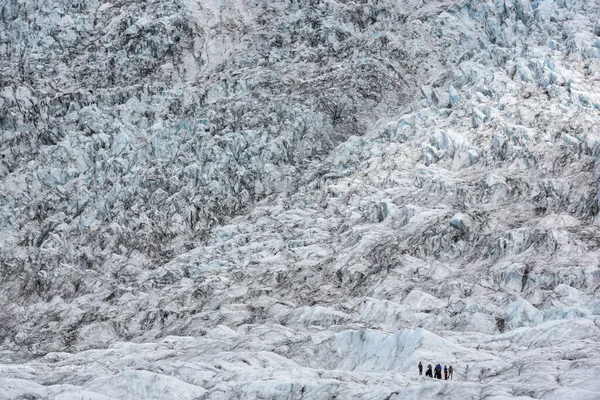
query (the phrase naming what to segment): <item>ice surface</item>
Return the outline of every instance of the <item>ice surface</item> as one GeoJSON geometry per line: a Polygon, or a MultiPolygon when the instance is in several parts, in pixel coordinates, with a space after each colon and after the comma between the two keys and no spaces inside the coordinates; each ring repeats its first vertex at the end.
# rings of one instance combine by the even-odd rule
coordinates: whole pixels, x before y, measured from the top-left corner
{"type": "Polygon", "coordinates": [[[0,399],[291,399],[481,399],[598,399],[600,364],[600,142],[598,133],[600,98],[600,5],[594,0],[299,1],[293,2],[187,0],[134,2],[6,0],[0,10],[0,399]],[[417,362],[452,364],[456,372],[452,382],[432,380],[417,375],[417,362]]]}

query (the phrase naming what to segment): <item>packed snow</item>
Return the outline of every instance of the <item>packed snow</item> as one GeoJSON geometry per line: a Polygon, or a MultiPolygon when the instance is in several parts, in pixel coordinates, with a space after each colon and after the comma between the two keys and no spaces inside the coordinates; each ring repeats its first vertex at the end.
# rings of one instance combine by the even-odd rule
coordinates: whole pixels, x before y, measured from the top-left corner
{"type": "Polygon", "coordinates": [[[302,0],[293,2],[186,0],[159,1],[4,0],[0,10],[0,399],[511,399],[600,400],[600,4],[595,0],[363,0],[302,0]],[[418,375],[417,363],[454,367],[453,380],[433,379],[418,375]]]}

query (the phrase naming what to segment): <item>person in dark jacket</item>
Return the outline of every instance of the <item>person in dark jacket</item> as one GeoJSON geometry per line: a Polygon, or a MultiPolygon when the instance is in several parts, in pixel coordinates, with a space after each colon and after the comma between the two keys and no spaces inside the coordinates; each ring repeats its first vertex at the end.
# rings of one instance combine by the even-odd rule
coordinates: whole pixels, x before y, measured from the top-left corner
{"type": "Polygon", "coordinates": [[[444,366],[444,379],[447,380],[448,380],[448,370],[447,366],[444,366]]]}
{"type": "Polygon", "coordinates": [[[440,379],[442,378],[441,374],[442,370],[442,368],[440,364],[438,363],[435,368],[435,378],[440,379]]]}
{"type": "Polygon", "coordinates": [[[422,375],[423,367],[423,365],[421,361],[420,361],[418,365],[419,375],[422,375]]]}
{"type": "Polygon", "coordinates": [[[433,378],[432,367],[432,366],[430,363],[427,368],[425,376],[426,375],[428,377],[433,378]]]}

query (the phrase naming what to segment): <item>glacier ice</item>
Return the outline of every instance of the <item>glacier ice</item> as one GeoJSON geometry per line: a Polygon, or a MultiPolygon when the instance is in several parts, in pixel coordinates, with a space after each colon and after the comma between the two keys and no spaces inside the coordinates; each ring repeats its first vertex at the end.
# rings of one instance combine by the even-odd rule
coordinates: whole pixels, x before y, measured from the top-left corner
{"type": "Polygon", "coordinates": [[[600,160],[599,122],[600,88],[600,5],[594,0],[297,1],[293,2],[181,0],[167,2],[6,0],[0,8],[0,398],[78,399],[203,398],[409,399],[413,398],[598,399],[600,361],[600,160]],[[454,381],[434,381],[417,376],[416,363],[453,364],[454,381]]]}

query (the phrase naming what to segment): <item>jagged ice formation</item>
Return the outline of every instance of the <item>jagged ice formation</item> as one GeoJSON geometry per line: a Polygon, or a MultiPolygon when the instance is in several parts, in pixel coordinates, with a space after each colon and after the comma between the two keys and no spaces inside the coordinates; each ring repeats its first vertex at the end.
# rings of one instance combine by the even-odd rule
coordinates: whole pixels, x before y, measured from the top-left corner
{"type": "Polygon", "coordinates": [[[0,398],[56,399],[300,399],[445,399],[598,399],[600,367],[600,158],[600,5],[594,0],[399,0],[258,2],[196,0],[156,1],[5,0],[0,9],[0,398]],[[418,361],[452,364],[456,371],[453,382],[427,380],[415,374],[418,361]]]}

